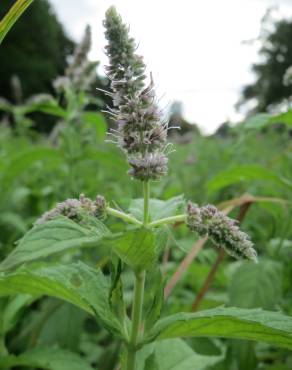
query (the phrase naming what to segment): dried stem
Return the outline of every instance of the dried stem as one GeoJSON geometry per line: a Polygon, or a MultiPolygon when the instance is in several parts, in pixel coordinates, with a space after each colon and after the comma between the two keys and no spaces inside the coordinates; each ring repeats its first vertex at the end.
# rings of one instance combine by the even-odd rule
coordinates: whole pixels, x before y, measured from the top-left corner
{"type": "MultiPolygon", "coordinates": [[[[165,288],[164,292],[164,296],[165,300],[166,300],[181,277],[196,257],[199,252],[207,240],[209,238],[205,237],[203,238],[198,240],[194,245],[188,254],[180,264],[174,274],[169,281],[165,288]]],[[[227,214],[232,211],[234,207],[233,205],[230,205],[222,211],[223,213],[227,214]]],[[[179,221],[174,224],[174,228],[178,226],[183,222],[179,221]]]]}
{"type": "MultiPolygon", "coordinates": [[[[207,292],[213,281],[220,264],[223,259],[224,259],[225,253],[224,249],[220,249],[220,250],[214,263],[206,279],[199,292],[196,296],[195,300],[192,306],[192,311],[196,311],[207,292]]],[[[253,201],[249,200],[247,202],[241,205],[238,216],[237,217],[238,222],[241,223],[243,220],[248,210],[252,203],[252,202],[253,201]]]]}
{"type": "Polygon", "coordinates": [[[164,296],[165,300],[166,300],[177,283],[180,279],[182,275],[187,269],[195,258],[207,240],[207,236],[203,238],[198,240],[192,248],[190,252],[189,253],[180,264],[178,268],[166,286],[164,292],[164,296]]]}

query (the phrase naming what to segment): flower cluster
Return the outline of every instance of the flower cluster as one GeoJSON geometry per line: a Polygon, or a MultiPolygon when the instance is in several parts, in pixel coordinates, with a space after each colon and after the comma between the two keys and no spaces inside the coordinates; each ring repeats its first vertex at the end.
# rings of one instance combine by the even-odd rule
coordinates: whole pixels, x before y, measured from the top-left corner
{"type": "Polygon", "coordinates": [[[201,236],[208,235],[213,242],[218,246],[222,246],[226,251],[227,253],[236,258],[246,257],[251,260],[257,261],[257,254],[253,247],[253,244],[250,240],[248,235],[240,230],[237,224],[237,221],[230,218],[225,215],[215,207],[211,205],[200,207],[190,202],[189,201],[187,208],[187,225],[191,230],[196,232],[201,236]]]}
{"type": "Polygon", "coordinates": [[[109,93],[113,100],[113,109],[108,108],[116,121],[118,126],[117,135],[113,134],[117,139],[117,143],[127,154],[131,168],[129,172],[131,176],[143,181],[158,179],[167,172],[167,158],[164,153],[167,136],[167,121],[163,120],[163,115],[156,102],[152,77],[149,86],[145,86],[145,65],[142,57],[135,53],[136,47],[134,39],[130,37],[128,27],[123,23],[121,18],[117,13],[113,6],[107,11],[104,23],[106,30],[105,34],[108,44],[106,47],[106,53],[109,59],[110,64],[106,69],[109,78],[111,82],[112,93],[109,93]]]}
{"type": "Polygon", "coordinates": [[[76,91],[82,91],[87,90],[96,78],[96,70],[97,62],[90,62],[88,59],[88,54],[91,48],[91,30],[88,25],[85,30],[84,36],[80,43],[76,47],[72,56],[71,61],[65,72],[65,76],[58,77],[54,82],[54,86],[57,91],[62,91],[72,87],[76,91]]]}
{"type": "Polygon", "coordinates": [[[64,216],[68,218],[73,220],[78,221],[80,217],[85,214],[95,217],[100,218],[104,217],[106,209],[106,202],[103,196],[98,195],[94,201],[84,196],[84,194],[80,194],[79,199],[68,199],[63,202],[58,203],[56,207],[49,211],[44,213],[34,224],[41,224],[58,217],[59,216],[64,216]]]}

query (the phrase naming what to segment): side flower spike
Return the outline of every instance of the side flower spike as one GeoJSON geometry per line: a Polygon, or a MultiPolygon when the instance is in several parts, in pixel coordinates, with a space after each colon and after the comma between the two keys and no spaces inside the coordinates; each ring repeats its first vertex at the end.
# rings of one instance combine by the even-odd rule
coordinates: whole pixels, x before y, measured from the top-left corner
{"type": "Polygon", "coordinates": [[[200,236],[204,236],[208,235],[215,245],[219,247],[222,246],[228,254],[236,258],[240,258],[244,257],[257,262],[257,254],[248,235],[240,230],[237,224],[237,221],[228,217],[222,212],[212,205],[210,205],[199,207],[195,204],[188,202],[187,209],[187,224],[191,231],[197,232],[200,236]]]}
{"type": "Polygon", "coordinates": [[[68,199],[62,202],[58,203],[56,207],[49,211],[44,213],[34,224],[41,224],[53,219],[57,218],[59,216],[64,216],[77,222],[79,221],[83,214],[87,214],[94,217],[98,218],[102,218],[105,216],[106,208],[106,199],[102,196],[98,195],[94,201],[84,196],[84,194],[80,194],[79,199],[68,199]]]}

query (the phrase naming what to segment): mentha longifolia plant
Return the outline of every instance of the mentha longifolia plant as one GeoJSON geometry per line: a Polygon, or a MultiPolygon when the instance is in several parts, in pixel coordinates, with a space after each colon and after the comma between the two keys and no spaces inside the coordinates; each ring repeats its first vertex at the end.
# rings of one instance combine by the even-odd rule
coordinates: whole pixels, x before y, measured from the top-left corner
{"type": "MultiPolygon", "coordinates": [[[[167,175],[168,151],[167,136],[168,126],[157,104],[152,77],[150,75],[150,84],[146,84],[146,70],[143,58],[136,53],[137,45],[130,35],[128,26],[123,23],[113,6],[107,11],[104,23],[107,42],[106,51],[109,61],[106,71],[111,82],[111,91],[106,93],[112,97],[113,108],[108,108],[118,127],[111,132],[113,139],[125,154],[130,167],[129,176],[141,183],[142,198],[134,201],[128,213],[111,207],[108,200],[99,194],[94,201],[82,195],[77,199],[67,199],[39,218],[32,229],[22,238],[15,249],[1,264],[0,287],[5,285],[5,294],[28,293],[36,296],[43,294],[56,297],[72,303],[92,315],[123,344],[117,368],[125,370],[167,370],[160,358],[159,342],[171,338],[206,336],[257,340],[292,348],[292,319],[277,312],[220,307],[195,313],[179,313],[161,318],[164,301],[163,293],[164,283],[160,270],[159,259],[166,243],[167,225],[184,222],[191,232],[197,233],[201,237],[208,237],[216,246],[224,248],[231,256],[257,262],[257,255],[247,234],[241,231],[236,222],[212,205],[199,206],[189,201],[183,206],[185,211],[181,214],[168,205],[172,203],[160,201],[161,217],[157,217],[157,201],[150,198],[150,183],[167,175]],[[110,258],[110,276],[104,274],[102,270],[81,262],[35,265],[30,262],[71,249],[88,247],[97,248],[100,242],[108,246],[110,258]],[[123,273],[130,268],[133,272],[134,288],[130,306],[124,302],[123,273]],[[106,223],[109,218],[118,218],[124,226],[122,232],[110,231],[106,223]],[[156,211],[151,211],[155,204],[156,211]]],[[[214,359],[208,360],[204,364],[214,364],[214,359]]],[[[183,364],[179,369],[184,370],[183,364]]]]}

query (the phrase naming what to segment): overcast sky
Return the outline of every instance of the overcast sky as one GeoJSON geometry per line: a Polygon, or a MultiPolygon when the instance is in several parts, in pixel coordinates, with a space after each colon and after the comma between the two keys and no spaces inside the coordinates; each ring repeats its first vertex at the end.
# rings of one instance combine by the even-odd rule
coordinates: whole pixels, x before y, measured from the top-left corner
{"type": "Polygon", "coordinates": [[[292,16],[292,0],[172,0],[51,0],[58,16],[64,25],[69,35],[77,41],[81,38],[86,24],[91,24],[93,37],[93,46],[90,57],[101,61],[102,65],[108,63],[103,51],[105,43],[102,24],[105,11],[110,5],[115,5],[126,22],[130,24],[132,34],[139,43],[139,53],[144,56],[149,72],[152,71],[159,95],[163,97],[163,105],[178,100],[183,102],[184,114],[187,120],[198,123],[204,132],[212,132],[221,123],[228,119],[235,121],[240,120],[241,115],[236,112],[234,106],[238,99],[243,86],[253,80],[250,68],[251,63],[257,60],[257,44],[247,45],[242,41],[258,38],[260,28],[260,22],[269,6],[278,6],[280,15],[292,16]]]}

